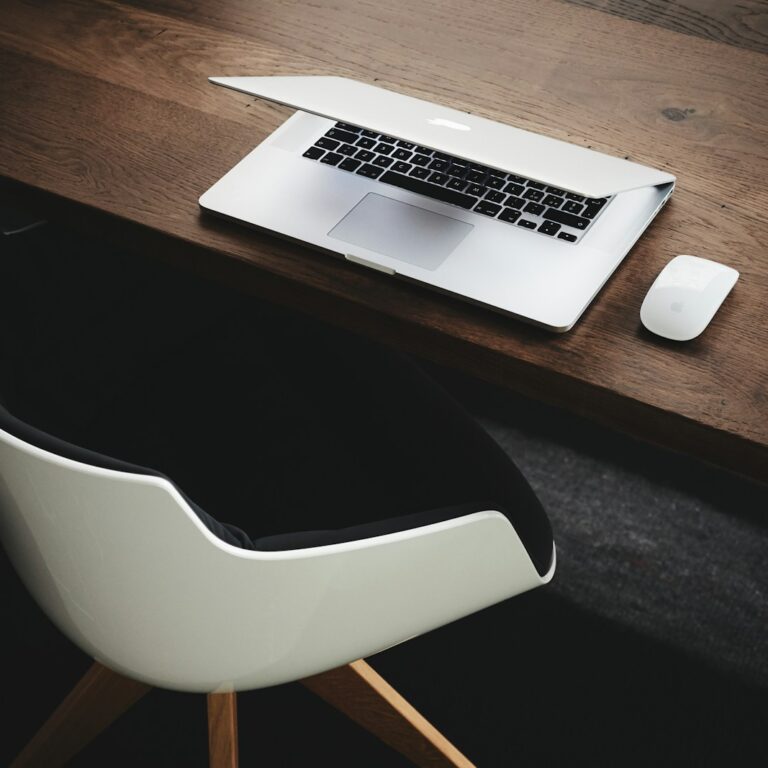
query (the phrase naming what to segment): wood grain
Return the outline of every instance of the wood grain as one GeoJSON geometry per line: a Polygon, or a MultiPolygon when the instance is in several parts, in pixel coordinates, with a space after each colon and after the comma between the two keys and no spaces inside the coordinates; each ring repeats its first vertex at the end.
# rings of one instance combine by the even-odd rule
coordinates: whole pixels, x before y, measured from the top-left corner
{"type": "Polygon", "coordinates": [[[207,695],[207,704],[209,739],[209,768],[238,768],[239,760],[237,713],[237,694],[233,692],[207,695]]]}
{"type": "MultiPolygon", "coordinates": [[[[768,71],[765,57],[616,18],[553,0],[541,0],[534,4],[502,0],[468,3],[457,0],[428,0],[405,8],[399,3],[382,4],[374,0],[342,0],[317,7],[306,35],[298,32],[306,22],[306,5],[298,0],[263,0],[257,6],[247,0],[209,0],[203,8],[178,0],[134,0],[236,35],[248,30],[252,39],[290,53],[324,63],[330,72],[349,71],[366,80],[572,142],[685,174],[710,188],[718,173],[729,181],[711,190],[725,202],[735,201],[730,188],[760,194],[760,203],[749,212],[760,211],[768,194],[748,187],[754,169],[742,163],[753,152],[765,158],[765,147],[754,127],[765,130],[768,106],[762,95],[768,87],[768,71]],[[668,50],[676,50],[674,67],[667,64],[668,50]],[[356,36],[365,42],[361,45],[349,45],[356,36]]],[[[217,70],[226,75],[250,71],[244,63],[221,61],[217,70]]],[[[269,65],[260,72],[273,72],[269,65]]]]}
{"type": "Polygon", "coordinates": [[[150,686],[125,677],[95,662],[84,676],[13,762],[10,768],[57,768],[65,764],[134,704],[151,690],[150,686]]]}
{"type": "Polygon", "coordinates": [[[347,665],[300,681],[307,688],[422,768],[473,768],[473,764],[408,702],[362,659],[347,665]]]}
{"type": "Polygon", "coordinates": [[[99,229],[124,242],[261,296],[297,307],[423,356],[564,407],[643,438],[763,479],[768,478],[768,345],[762,329],[768,325],[766,242],[768,238],[768,194],[764,180],[768,163],[768,56],[552,0],[531,4],[491,1],[481,5],[450,0],[407,5],[345,0],[311,8],[293,0],[181,2],[130,4],[69,1],[46,7],[8,0],[0,24],[0,170],[2,193],[60,213],[73,225],[99,229]],[[199,215],[197,197],[287,116],[288,111],[206,85],[205,75],[256,73],[344,73],[649,164],[672,169],[680,179],[673,199],[572,332],[558,337],[462,303],[318,255],[304,248],[199,215]],[[705,334],[687,346],[664,342],[641,330],[638,314],[643,295],[661,267],[676,253],[692,253],[730,263],[743,277],[705,334]],[[676,49],[676,67],[664,63],[664,51],[676,49]]]}
{"type": "MultiPolygon", "coordinates": [[[[607,12],[625,18],[659,26],[674,31],[709,39],[768,54],[768,3],[764,0],[741,0],[737,2],[725,2],[721,0],[566,0],[575,4],[607,12]]],[[[677,52],[669,51],[671,60],[677,52]]]]}

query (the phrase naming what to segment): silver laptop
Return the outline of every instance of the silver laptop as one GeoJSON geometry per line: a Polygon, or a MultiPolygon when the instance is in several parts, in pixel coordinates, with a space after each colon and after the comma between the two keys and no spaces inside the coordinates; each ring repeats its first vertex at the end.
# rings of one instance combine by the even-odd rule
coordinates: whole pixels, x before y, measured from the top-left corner
{"type": "Polygon", "coordinates": [[[211,82],[299,110],[199,198],[203,210],[306,243],[381,273],[408,279],[558,332],[570,329],[669,197],[676,177],[658,170],[346,78],[318,76],[216,77],[211,82]]]}

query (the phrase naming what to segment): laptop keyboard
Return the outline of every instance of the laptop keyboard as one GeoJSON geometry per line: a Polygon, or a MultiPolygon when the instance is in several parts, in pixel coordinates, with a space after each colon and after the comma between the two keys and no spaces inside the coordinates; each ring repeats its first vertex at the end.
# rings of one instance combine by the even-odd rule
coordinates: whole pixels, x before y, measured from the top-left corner
{"type": "Polygon", "coordinates": [[[596,220],[612,198],[587,198],[518,175],[495,170],[411,143],[345,123],[338,122],[303,153],[304,157],[475,212],[479,214],[571,243],[576,243],[596,220]]]}

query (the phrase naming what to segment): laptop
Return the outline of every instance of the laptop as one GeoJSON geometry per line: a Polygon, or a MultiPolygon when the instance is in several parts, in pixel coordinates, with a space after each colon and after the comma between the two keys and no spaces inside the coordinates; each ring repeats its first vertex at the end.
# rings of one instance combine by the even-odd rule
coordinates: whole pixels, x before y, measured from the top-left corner
{"type": "Polygon", "coordinates": [[[320,76],[278,76],[270,77],[212,77],[210,82],[299,110],[199,198],[204,211],[292,239],[386,275],[406,279],[557,332],[569,331],[672,193],[676,177],[662,171],[347,78],[320,76]]]}

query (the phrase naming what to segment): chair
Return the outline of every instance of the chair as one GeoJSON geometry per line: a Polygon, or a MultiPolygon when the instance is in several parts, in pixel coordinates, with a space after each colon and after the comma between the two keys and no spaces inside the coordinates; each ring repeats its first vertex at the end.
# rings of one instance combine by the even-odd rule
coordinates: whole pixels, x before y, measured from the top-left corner
{"type": "Polygon", "coordinates": [[[14,762],[13,767],[62,765],[154,686],[207,694],[211,767],[237,766],[236,692],[297,680],[420,766],[471,766],[469,761],[361,659],[398,643],[551,580],[555,567],[553,542],[522,540],[505,515],[492,509],[410,518],[401,524],[362,527],[367,537],[355,538],[348,528],[338,542],[282,551],[246,551],[215,536],[192,505],[168,478],[72,446],[18,421],[0,406],[0,537],[10,559],[30,593],[59,629],[96,662],[14,762]],[[547,568],[537,570],[530,552],[548,547],[547,568]]]}

